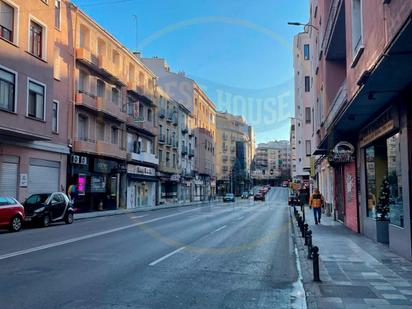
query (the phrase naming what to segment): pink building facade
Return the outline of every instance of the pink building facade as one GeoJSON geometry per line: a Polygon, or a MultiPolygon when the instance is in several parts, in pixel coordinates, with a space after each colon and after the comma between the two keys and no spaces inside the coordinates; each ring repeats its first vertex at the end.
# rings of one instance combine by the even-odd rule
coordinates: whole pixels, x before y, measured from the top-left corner
{"type": "Polygon", "coordinates": [[[312,61],[315,92],[313,102],[315,109],[315,132],[316,148],[314,152],[316,175],[314,179],[319,187],[325,186],[325,177],[322,177],[322,167],[328,165],[334,170],[333,199],[333,207],[335,218],[343,222],[347,227],[379,242],[385,243],[396,252],[408,258],[412,258],[410,204],[410,171],[409,160],[411,152],[410,108],[412,75],[410,69],[412,65],[411,51],[412,33],[411,15],[412,0],[371,1],[365,0],[311,0],[309,25],[306,29],[311,38],[311,50],[316,55],[312,61]],[[379,206],[384,203],[389,206],[390,212],[384,219],[380,216],[379,206]],[[381,202],[384,195],[389,195],[389,202],[381,202]]]}
{"type": "Polygon", "coordinates": [[[71,88],[70,73],[73,65],[69,35],[70,21],[64,17],[70,5],[67,1],[44,1],[0,0],[0,21],[0,80],[0,195],[11,196],[21,201],[33,193],[66,190],[66,173],[68,148],[68,106],[71,99],[71,88]]]}

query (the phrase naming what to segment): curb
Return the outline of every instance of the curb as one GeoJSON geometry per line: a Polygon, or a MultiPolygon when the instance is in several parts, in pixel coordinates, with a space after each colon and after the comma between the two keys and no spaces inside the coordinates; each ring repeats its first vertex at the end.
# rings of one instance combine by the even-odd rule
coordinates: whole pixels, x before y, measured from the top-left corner
{"type": "Polygon", "coordinates": [[[306,297],[306,304],[308,309],[318,309],[317,300],[320,294],[319,285],[312,280],[313,276],[311,260],[307,260],[307,251],[303,240],[300,236],[300,232],[296,225],[296,221],[293,215],[293,207],[290,207],[289,211],[293,233],[293,241],[298,252],[298,258],[301,270],[303,282],[303,286],[305,291],[306,297]]]}

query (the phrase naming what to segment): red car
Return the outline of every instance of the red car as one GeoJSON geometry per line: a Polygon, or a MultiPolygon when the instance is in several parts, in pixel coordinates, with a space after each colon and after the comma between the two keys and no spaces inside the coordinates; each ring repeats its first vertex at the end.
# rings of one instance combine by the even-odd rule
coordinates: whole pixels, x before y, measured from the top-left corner
{"type": "Polygon", "coordinates": [[[0,197],[0,228],[7,228],[11,231],[16,232],[20,230],[24,221],[25,216],[24,207],[17,201],[13,198],[7,197],[0,197]]]}

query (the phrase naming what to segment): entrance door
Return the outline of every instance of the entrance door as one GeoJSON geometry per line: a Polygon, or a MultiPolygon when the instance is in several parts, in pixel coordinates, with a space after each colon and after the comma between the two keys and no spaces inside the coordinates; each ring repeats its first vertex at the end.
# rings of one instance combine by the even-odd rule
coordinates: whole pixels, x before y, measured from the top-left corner
{"type": "Polygon", "coordinates": [[[135,183],[130,183],[132,184],[129,184],[127,193],[128,197],[128,203],[127,207],[130,208],[135,208],[136,206],[136,188],[135,183]]]}
{"type": "Polygon", "coordinates": [[[344,177],[343,168],[344,167],[340,166],[335,168],[336,174],[335,180],[336,182],[336,199],[337,215],[337,219],[342,222],[344,222],[345,215],[344,204],[345,206],[344,185],[344,177]]]}
{"type": "Polygon", "coordinates": [[[141,198],[143,192],[143,188],[142,188],[140,183],[139,185],[138,183],[137,188],[136,203],[137,207],[141,207],[142,206],[141,201],[142,201],[141,198]]]}

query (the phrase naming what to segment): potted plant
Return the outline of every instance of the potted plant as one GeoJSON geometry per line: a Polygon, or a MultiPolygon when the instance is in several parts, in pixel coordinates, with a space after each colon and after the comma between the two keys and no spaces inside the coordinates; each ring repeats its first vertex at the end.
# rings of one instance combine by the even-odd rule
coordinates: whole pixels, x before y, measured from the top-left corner
{"type": "Polygon", "coordinates": [[[376,223],[377,237],[377,241],[381,243],[389,243],[389,218],[390,206],[389,208],[390,201],[389,197],[390,193],[389,182],[386,176],[383,180],[378,201],[376,207],[376,223]]]}

